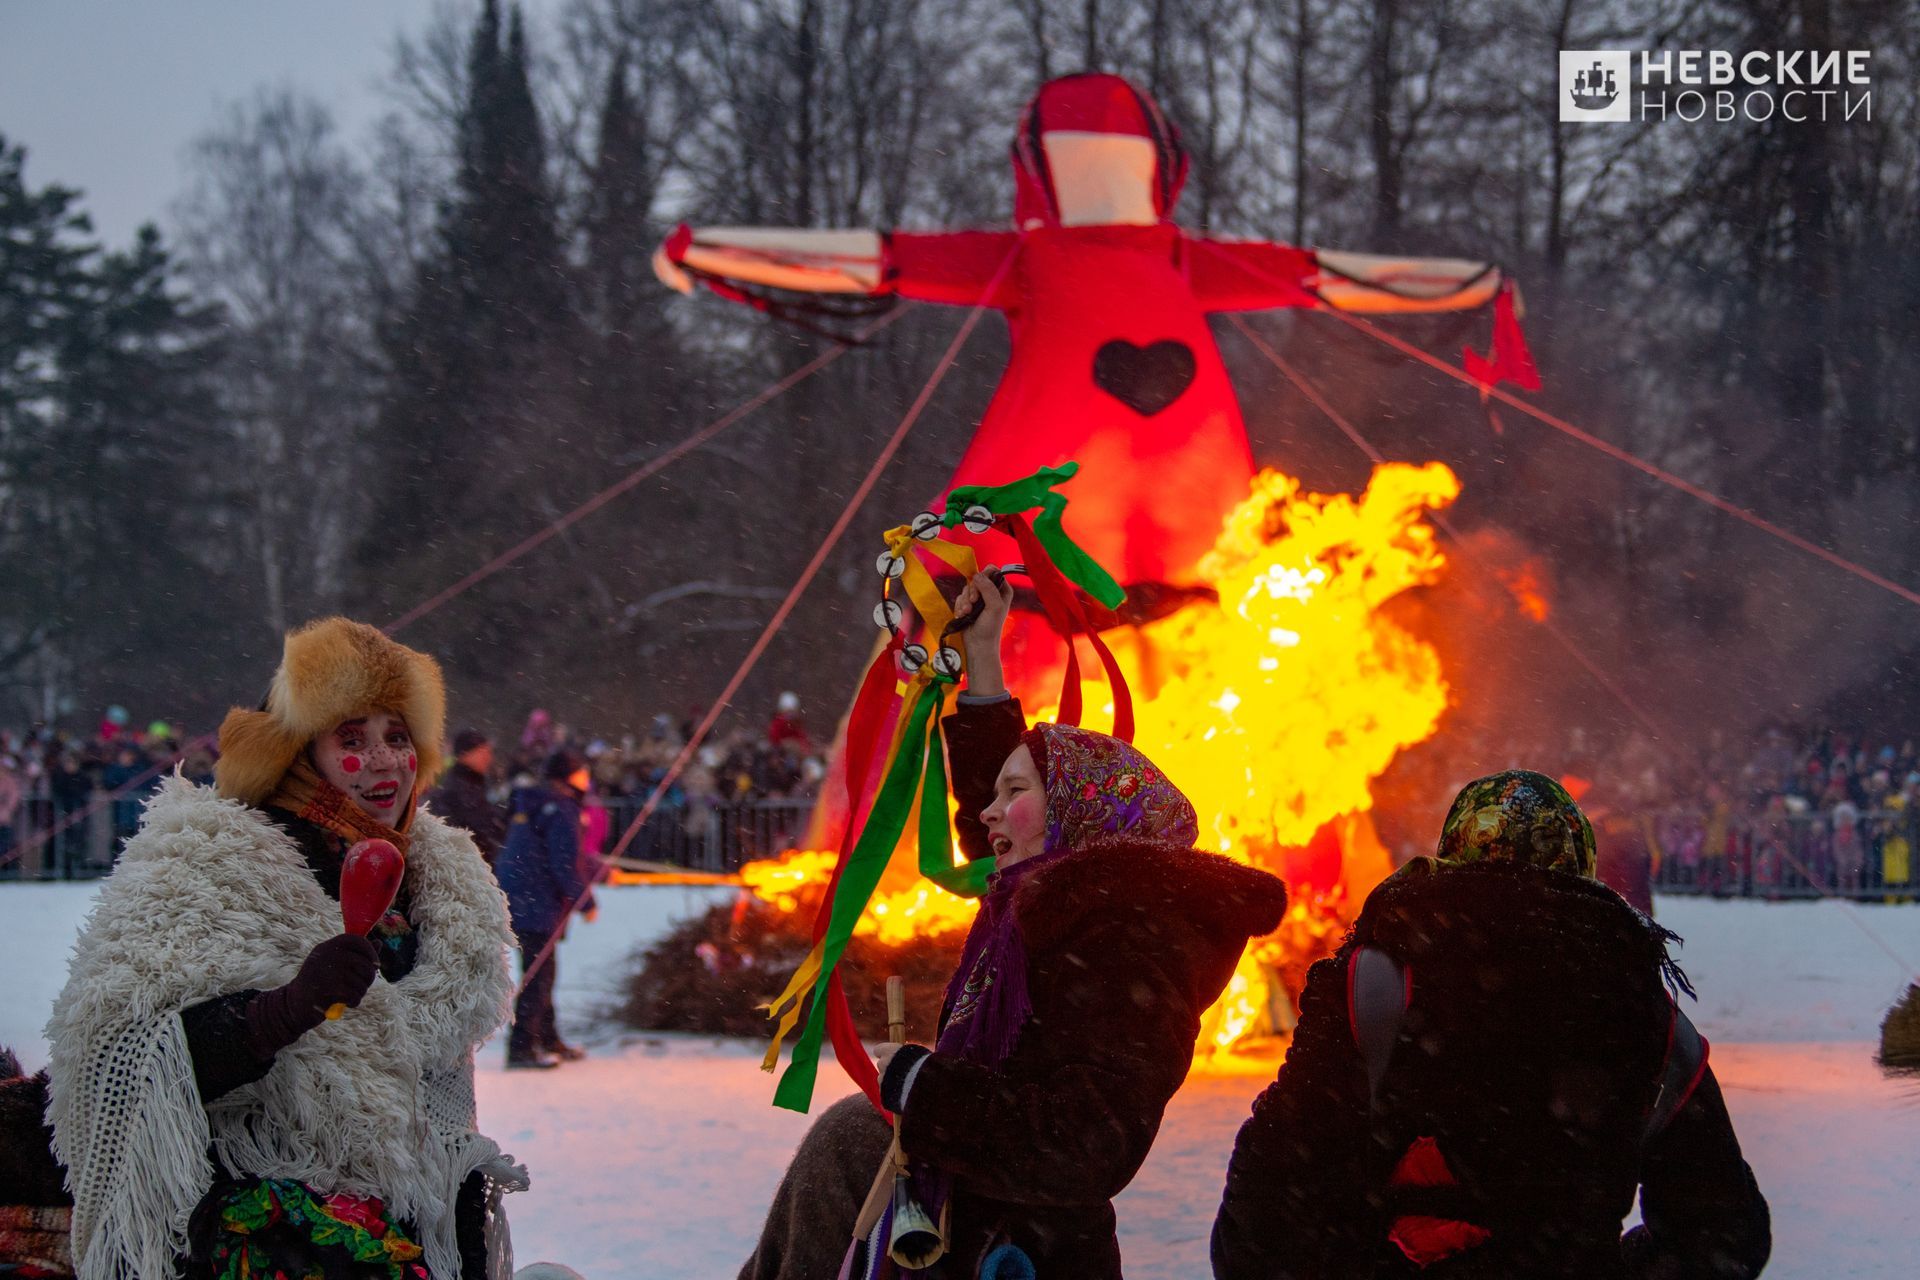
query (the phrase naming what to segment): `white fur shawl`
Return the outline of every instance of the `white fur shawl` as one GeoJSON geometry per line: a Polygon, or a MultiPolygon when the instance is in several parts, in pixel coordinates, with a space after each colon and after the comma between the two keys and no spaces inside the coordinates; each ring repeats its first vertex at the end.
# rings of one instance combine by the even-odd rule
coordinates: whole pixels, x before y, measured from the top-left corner
{"type": "Polygon", "coordinates": [[[420,1230],[428,1268],[438,1280],[460,1274],[453,1227],[455,1192],[473,1169],[505,1172],[498,1147],[473,1131],[472,1050],[505,1020],[512,989],[507,957],[510,936],[504,900],[467,834],[422,811],[413,825],[405,875],[420,946],[417,965],[398,985],[377,979],[359,1006],[280,1051],[266,1076],[202,1106],[178,1015],[185,1007],[244,988],[270,988],[287,982],[312,946],[341,931],[339,907],[321,889],[295,842],[261,813],[175,776],[163,783],[83,928],[47,1034],[52,1046],[49,1118],[75,1200],[73,1250],[80,1280],[159,1280],[185,1248],[188,1218],[211,1184],[210,1145],[236,1173],[295,1179],[327,1191],[378,1196],[420,1230]]]}

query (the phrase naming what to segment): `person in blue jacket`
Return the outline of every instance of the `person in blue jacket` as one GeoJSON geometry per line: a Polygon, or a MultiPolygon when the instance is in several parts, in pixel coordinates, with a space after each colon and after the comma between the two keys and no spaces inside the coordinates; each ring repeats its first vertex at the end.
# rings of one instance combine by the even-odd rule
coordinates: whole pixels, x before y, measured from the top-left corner
{"type": "Polygon", "coordinates": [[[508,899],[513,931],[521,954],[522,982],[508,1044],[508,1069],[547,1069],[583,1053],[560,1039],[552,1005],[558,954],[549,954],[528,979],[526,975],[539,956],[563,934],[568,916],[577,906],[590,921],[596,911],[581,850],[582,802],[591,780],[586,762],[576,751],[564,747],[550,754],[543,767],[544,786],[521,788],[510,798],[511,813],[506,838],[495,863],[498,880],[508,899]]]}

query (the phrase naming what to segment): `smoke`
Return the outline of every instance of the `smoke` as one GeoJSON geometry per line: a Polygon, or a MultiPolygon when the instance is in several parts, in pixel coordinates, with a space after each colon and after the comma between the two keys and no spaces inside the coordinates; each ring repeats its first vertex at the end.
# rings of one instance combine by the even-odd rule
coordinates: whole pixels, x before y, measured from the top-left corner
{"type": "MultiPolygon", "coordinates": [[[[1619,795],[1631,787],[1649,800],[1682,796],[1746,760],[1768,725],[1807,731],[1831,724],[1899,740],[1920,722],[1920,609],[1515,413],[1488,414],[1469,390],[1302,315],[1264,323],[1315,386],[1388,460],[1447,462],[1464,488],[1445,518],[1462,540],[1443,539],[1450,566],[1440,582],[1393,602],[1393,617],[1440,651],[1451,691],[1449,708],[1433,738],[1403,753],[1374,788],[1381,835],[1396,857],[1429,850],[1450,797],[1464,781],[1510,766],[1601,779],[1619,795]]],[[[1371,465],[1362,452],[1242,341],[1222,335],[1259,461],[1298,474],[1310,489],[1358,491],[1371,465]]],[[[1736,471],[1713,457],[1707,441],[1727,439],[1723,424],[1647,423],[1644,389],[1592,369],[1547,366],[1549,407],[1600,435],[1711,485],[1736,471]]],[[[1820,517],[1796,531],[1895,578],[1916,517],[1913,487],[1894,474],[1814,506],[1820,517]]],[[[1460,322],[1404,321],[1409,339],[1438,352],[1474,336],[1460,322]]],[[[1785,428],[1765,421],[1760,405],[1734,402],[1720,412],[1744,418],[1746,439],[1758,442],[1785,428]]],[[[1790,527],[1805,512],[1758,513],[1790,527]]],[[[1566,334],[1566,348],[1594,334],[1566,334]]]]}

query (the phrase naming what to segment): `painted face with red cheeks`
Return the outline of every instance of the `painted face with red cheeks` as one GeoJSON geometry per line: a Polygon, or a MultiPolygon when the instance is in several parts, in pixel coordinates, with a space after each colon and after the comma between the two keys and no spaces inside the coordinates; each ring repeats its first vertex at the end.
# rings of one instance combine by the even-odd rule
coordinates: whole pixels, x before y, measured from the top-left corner
{"type": "Polygon", "coordinates": [[[979,816],[987,828],[998,867],[1003,869],[1044,852],[1047,821],[1047,804],[1043,779],[1030,749],[1024,743],[1010,755],[996,779],[994,800],[979,816]]]}
{"type": "Polygon", "coordinates": [[[330,783],[348,795],[362,811],[391,826],[405,813],[417,776],[417,757],[405,721],[397,715],[377,710],[365,717],[346,720],[313,740],[312,752],[317,770],[330,783]]]}

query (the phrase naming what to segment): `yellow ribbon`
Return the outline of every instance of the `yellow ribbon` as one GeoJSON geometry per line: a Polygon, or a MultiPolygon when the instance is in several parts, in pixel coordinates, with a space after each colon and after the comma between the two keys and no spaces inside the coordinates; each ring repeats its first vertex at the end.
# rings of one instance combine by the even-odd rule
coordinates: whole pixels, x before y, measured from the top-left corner
{"type": "MultiPolygon", "coordinates": [[[[936,649],[947,626],[954,620],[953,610],[926,568],[912,552],[916,548],[936,557],[969,581],[977,571],[977,555],[971,547],[935,540],[921,542],[907,524],[888,530],[883,536],[889,552],[905,563],[900,584],[922,620],[930,651],[936,649]]],[[[821,938],[793,974],[784,990],[766,1007],[769,1018],[778,1020],[771,1043],[763,1059],[762,1069],[770,1073],[776,1071],[784,1040],[797,1027],[806,997],[819,985],[826,941],[821,938]]],[[[880,776],[886,776],[900,750],[910,711],[924,686],[933,678],[930,668],[925,667],[896,684],[896,693],[902,698],[902,711],[895,724],[880,776]]],[[[964,670],[965,650],[963,634],[957,633],[945,642],[960,649],[964,670]]]]}

